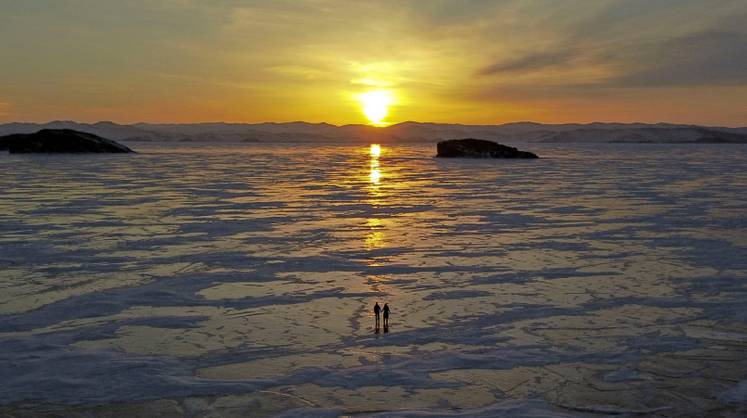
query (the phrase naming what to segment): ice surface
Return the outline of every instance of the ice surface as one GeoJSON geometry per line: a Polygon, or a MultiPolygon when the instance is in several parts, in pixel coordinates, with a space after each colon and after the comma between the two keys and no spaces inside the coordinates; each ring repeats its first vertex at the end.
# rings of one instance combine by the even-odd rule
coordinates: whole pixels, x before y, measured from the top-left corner
{"type": "Polygon", "coordinates": [[[380,158],[371,158],[367,147],[299,145],[291,148],[267,145],[167,148],[154,144],[126,156],[0,156],[0,414],[47,409],[62,416],[117,416],[118,407],[152,416],[339,416],[348,414],[464,417],[511,416],[702,415],[710,411],[746,414],[747,348],[747,150],[744,146],[692,145],[531,145],[544,158],[536,161],[446,161],[433,159],[434,149],[422,145],[385,147],[380,158]],[[389,333],[374,333],[371,308],[375,300],[393,307],[389,333]]]}

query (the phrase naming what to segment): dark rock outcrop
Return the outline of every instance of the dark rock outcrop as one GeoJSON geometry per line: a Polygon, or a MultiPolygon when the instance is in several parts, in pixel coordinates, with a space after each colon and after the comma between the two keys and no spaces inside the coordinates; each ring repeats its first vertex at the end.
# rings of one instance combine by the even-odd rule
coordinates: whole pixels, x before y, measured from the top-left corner
{"type": "Polygon", "coordinates": [[[67,129],[44,129],[32,134],[16,134],[0,137],[0,150],[6,149],[11,153],[133,153],[131,149],[114,141],[93,134],[67,129]]]}
{"type": "Polygon", "coordinates": [[[437,144],[437,157],[450,158],[515,158],[532,159],[539,158],[536,154],[529,152],[521,151],[516,148],[507,146],[490,141],[477,139],[452,139],[450,140],[442,141],[437,144]]]}

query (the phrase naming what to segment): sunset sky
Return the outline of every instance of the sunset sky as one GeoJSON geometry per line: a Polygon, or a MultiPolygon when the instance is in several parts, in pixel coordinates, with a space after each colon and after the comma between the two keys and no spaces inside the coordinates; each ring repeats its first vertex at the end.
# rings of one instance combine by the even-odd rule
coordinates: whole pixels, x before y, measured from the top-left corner
{"type": "Polygon", "coordinates": [[[387,102],[386,122],[417,121],[489,124],[523,120],[543,122],[640,121],[747,126],[747,4],[745,0],[568,0],[444,1],[440,0],[350,1],[306,0],[281,1],[215,0],[0,0],[0,121],[42,121],[66,119],[89,122],[109,119],[120,123],[225,121],[248,122],[303,120],[339,124],[370,122],[364,113],[366,97],[387,102]]]}

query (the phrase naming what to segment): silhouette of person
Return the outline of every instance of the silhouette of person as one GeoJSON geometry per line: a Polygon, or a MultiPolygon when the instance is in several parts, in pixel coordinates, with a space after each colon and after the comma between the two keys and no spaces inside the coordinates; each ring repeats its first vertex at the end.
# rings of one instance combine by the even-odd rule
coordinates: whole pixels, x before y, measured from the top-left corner
{"type": "Polygon", "coordinates": [[[389,321],[390,309],[387,303],[386,302],[383,308],[384,327],[387,328],[388,328],[389,324],[389,321]]]}
{"type": "Polygon", "coordinates": [[[380,326],[380,315],[381,309],[378,303],[379,302],[376,302],[373,309],[375,316],[375,326],[377,333],[380,326]]]}

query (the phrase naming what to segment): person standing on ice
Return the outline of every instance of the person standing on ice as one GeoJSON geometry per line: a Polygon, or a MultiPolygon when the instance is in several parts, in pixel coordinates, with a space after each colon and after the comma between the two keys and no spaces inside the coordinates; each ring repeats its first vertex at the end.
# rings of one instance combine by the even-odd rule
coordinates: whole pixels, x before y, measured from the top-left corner
{"type": "Polygon", "coordinates": [[[375,316],[375,328],[378,330],[380,326],[380,313],[381,309],[378,303],[379,302],[376,302],[373,309],[375,316]]]}
{"type": "Polygon", "coordinates": [[[383,312],[384,326],[386,329],[389,325],[389,319],[390,309],[387,303],[386,302],[383,308],[383,312]]]}

